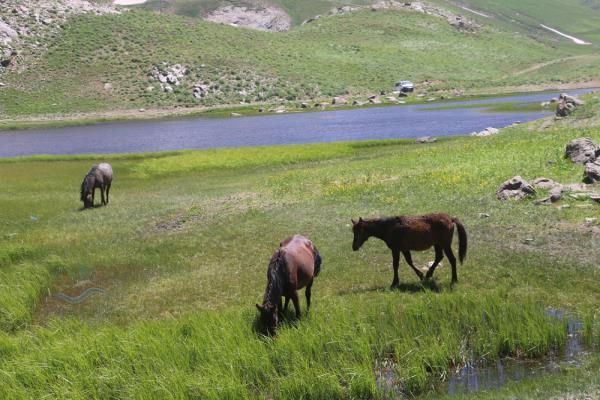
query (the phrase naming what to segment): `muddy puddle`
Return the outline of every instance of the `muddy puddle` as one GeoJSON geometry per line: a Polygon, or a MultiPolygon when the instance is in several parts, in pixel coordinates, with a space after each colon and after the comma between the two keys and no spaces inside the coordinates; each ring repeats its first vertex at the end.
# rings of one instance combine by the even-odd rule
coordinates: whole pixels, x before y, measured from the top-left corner
{"type": "MultiPolygon", "coordinates": [[[[567,322],[567,339],[563,349],[540,360],[527,360],[511,358],[504,358],[491,363],[484,364],[473,362],[450,372],[446,380],[435,385],[437,394],[457,397],[485,390],[498,389],[508,384],[520,382],[559,372],[561,367],[566,365],[581,366],[590,351],[586,346],[582,335],[583,323],[567,313],[560,310],[551,309],[546,311],[546,316],[567,322]]],[[[377,386],[384,391],[384,399],[412,398],[403,389],[397,380],[393,371],[393,364],[389,362],[377,362],[375,367],[377,386]]]]}

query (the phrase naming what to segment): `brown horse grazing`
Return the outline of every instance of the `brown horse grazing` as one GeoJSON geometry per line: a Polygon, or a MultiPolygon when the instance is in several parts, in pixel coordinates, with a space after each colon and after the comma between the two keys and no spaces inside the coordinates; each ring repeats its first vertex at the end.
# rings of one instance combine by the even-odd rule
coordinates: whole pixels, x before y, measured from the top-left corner
{"type": "Polygon", "coordinates": [[[305,291],[308,311],[311,301],[311,289],[314,277],[319,274],[322,260],[318,250],[310,240],[300,235],[295,235],[282,241],[278,250],[273,254],[268,267],[267,275],[268,283],[265,292],[262,305],[255,304],[260,313],[260,321],[267,329],[270,334],[274,334],[279,321],[283,314],[287,310],[290,298],[293,302],[297,317],[300,317],[300,308],[297,290],[307,287],[305,291]],[[282,309],[281,296],[285,297],[285,305],[282,309]]]}
{"type": "Polygon", "coordinates": [[[452,269],[452,284],[458,281],[456,269],[456,259],[451,249],[454,227],[457,228],[459,240],[459,259],[462,264],[467,252],[467,235],[464,227],[457,218],[453,218],[444,213],[437,213],[420,216],[400,216],[378,219],[364,220],[360,217],[357,223],[352,219],[354,236],[352,248],[356,252],[369,237],[373,236],[383,240],[392,251],[394,276],[391,288],[399,286],[398,268],[399,264],[399,255],[401,251],[407,263],[422,280],[431,278],[444,253],[450,262],[452,269]],[[420,251],[428,249],[433,246],[435,250],[435,260],[425,276],[413,264],[410,251],[415,250],[420,251]]]}
{"type": "Polygon", "coordinates": [[[100,187],[101,195],[101,204],[104,205],[108,204],[109,200],[109,193],[113,177],[113,173],[111,165],[106,163],[100,163],[102,164],[92,166],[92,167],[85,177],[81,185],[80,196],[81,201],[84,203],[84,208],[88,208],[93,207],[94,203],[95,189],[100,187]]]}

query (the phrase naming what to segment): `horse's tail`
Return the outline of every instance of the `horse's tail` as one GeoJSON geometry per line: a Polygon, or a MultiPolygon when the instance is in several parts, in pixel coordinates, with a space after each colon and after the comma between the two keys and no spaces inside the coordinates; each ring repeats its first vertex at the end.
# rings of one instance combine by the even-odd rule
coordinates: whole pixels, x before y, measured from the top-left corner
{"type": "Polygon", "coordinates": [[[459,242],[459,260],[462,265],[467,253],[467,234],[465,229],[461,222],[456,218],[452,218],[453,221],[456,227],[458,232],[459,242]]]}
{"type": "Polygon", "coordinates": [[[319,272],[320,273],[322,261],[322,258],[319,252],[316,247],[316,246],[313,245],[314,251],[314,277],[318,276],[319,272]]]}

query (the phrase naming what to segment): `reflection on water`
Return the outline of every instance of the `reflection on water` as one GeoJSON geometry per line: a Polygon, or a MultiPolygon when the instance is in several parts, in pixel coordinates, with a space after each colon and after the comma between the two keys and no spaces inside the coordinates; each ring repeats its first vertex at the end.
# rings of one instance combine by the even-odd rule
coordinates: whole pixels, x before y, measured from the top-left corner
{"type": "Polygon", "coordinates": [[[547,373],[557,372],[563,363],[578,366],[582,364],[584,358],[588,353],[584,346],[582,337],[583,323],[561,310],[550,309],[546,311],[546,315],[567,322],[568,335],[564,348],[558,353],[546,359],[537,361],[512,359],[508,358],[496,361],[494,365],[478,365],[474,363],[470,363],[451,374],[445,385],[445,391],[450,395],[458,395],[476,392],[483,390],[499,388],[511,382],[518,382],[534,378],[547,373]]]}
{"type": "MultiPolygon", "coordinates": [[[[482,364],[471,362],[460,368],[450,372],[446,380],[435,385],[439,392],[458,397],[484,390],[491,390],[500,388],[510,383],[524,381],[559,371],[561,365],[581,366],[589,352],[584,345],[582,335],[583,323],[564,311],[549,308],[546,312],[547,317],[556,318],[567,323],[567,338],[564,348],[549,357],[539,360],[526,360],[510,358],[499,359],[492,364],[482,364]]],[[[406,392],[396,376],[394,369],[395,365],[393,361],[385,359],[375,361],[376,386],[383,392],[383,398],[387,399],[410,398],[410,394],[406,392]]]]}

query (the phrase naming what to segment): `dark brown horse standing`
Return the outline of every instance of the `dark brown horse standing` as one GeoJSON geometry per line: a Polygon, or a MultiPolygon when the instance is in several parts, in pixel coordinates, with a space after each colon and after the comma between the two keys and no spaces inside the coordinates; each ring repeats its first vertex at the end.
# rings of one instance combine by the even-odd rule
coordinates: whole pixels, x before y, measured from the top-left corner
{"type": "Polygon", "coordinates": [[[101,195],[101,204],[104,205],[108,204],[109,200],[109,193],[113,177],[113,173],[111,165],[106,163],[100,163],[102,164],[92,166],[92,167],[85,177],[81,185],[80,198],[84,204],[84,208],[88,208],[93,207],[94,203],[95,189],[100,187],[101,195]]]}
{"type": "Polygon", "coordinates": [[[322,260],[318,250],[310,240],[300,235],[294,235],[281,242],[278,250],[273,254],[268,267],[267,275],[268,283],[265,292],[262,305],[255,304],[260,313],[261,323],[266,326],[269,333],[274,334],[280,318],[287,309],[290,298],[293,302],[297,317],[300,317],[300,308],[297,290],[307,287],[305,291],[308,311],[311,301],[311,290],[314,278],[319,274],[322,260]],[[285,305],[282,309],[281,296],[285,297],[285,305]]]}
{"type": "Polygon", "coordinates": [[[428,279],[432,277],[435,269],[445,254],[452,266],[452,283],[457,283],[456,259],[452,251],[451,246],[455,225],[458,231],[459,243],[459,259],[462,264],[467,252],[467,235],[464,227],[457,218],[453,218],[444,213],[436,213],[419,216],[400,216],[378,219],[364,220],[360,217],[357,223],[352,219],[354,236],[352,248],[356,252],[370,236],[376,237],[384,241],[392,252],[394,275],[391,287],[397,287],[399,283],[398,270],[400,253],[401,251],[407,263],[415,272],[420,279],[428,279]],[[422,272],[414,266],[411,255],[410,250],[423,251],[433,246],[435,250],[435,259],[424,278],[422,272]]]}

